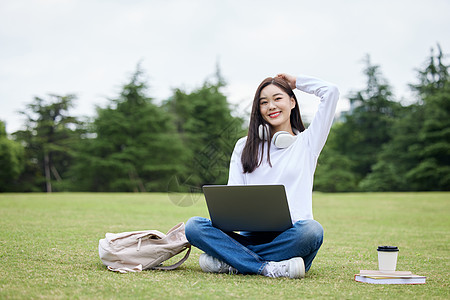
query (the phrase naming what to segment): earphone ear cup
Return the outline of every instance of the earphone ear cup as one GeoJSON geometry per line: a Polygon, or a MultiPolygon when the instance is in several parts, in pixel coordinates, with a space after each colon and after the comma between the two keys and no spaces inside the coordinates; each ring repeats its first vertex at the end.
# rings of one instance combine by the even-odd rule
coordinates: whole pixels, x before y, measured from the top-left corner
{"type": "Polygon", "coordinates": [[[278,148],[287,148],[294,143],[297,137],[292,135],[288,132],[284,131],[279,131],[275,133],[272,139],[274,145],[278,148]]]}
{"type": "Polygon", "coordinates": [[[260,124],[258,128],[258,135],[260,139],[264,141],[267,140],[268,140],[269,129],[267,125],[260,124]]]}

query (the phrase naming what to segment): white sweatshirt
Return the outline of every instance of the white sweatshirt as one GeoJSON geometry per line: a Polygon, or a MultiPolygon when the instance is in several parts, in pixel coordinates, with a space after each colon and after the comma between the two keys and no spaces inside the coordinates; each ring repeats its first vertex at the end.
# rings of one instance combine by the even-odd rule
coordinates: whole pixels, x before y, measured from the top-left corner
{"type": "Polygon", "coordinates": [[[268,164],[266,150],[264,150],[262,164],[251,173],[244,173],[241,161],[241,156],[247,137],[243,137],[237,141],[231,159],[229,173],[228,185],[283,184],[285,187],[293,224],[298,220],[313,219],[312,206],[312,197],[313,179],[318,157],[327,139],[334,117],[339,94],[338,88],[334,85],[313,77],[305,76],[298,76],[295,86],[301,91],[320,97],[320,104],[312,122],[306,130],[298,134],[296,141],[289,148],[279,149],[272,144],[270,148],[270,158],[272,167],[268,164]]]}

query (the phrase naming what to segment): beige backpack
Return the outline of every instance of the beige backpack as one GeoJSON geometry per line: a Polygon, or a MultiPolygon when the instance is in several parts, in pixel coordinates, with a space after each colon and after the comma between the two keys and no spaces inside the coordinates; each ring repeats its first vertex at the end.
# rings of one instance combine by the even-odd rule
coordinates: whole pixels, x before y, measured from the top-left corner
{"type": "Polygon", "coordinates": [[[106,233],[105,238],[99,241],[99,254],[103,264],[107,266],[108,270],[124,273],[131,272],[138,272],[149,269],[171,270],[176,268],[186,261],[191,251],[191,246],[187,240],[185,234],[185,223],[180,223],[170,229],[166,235],[156,230],[139,231],[118,233],[106,233]],[[187,248],[186,253],[182,259],[173,265],[167,266],[161,266],[162,263],[172,257],[184,251],[187,248]]]}

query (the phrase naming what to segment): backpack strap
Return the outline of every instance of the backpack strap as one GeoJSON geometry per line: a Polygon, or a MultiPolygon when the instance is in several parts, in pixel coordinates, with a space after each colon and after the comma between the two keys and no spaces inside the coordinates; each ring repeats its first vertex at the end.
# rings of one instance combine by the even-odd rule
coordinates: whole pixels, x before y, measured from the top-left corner
{"type": "Polygon", "coordinates": [[[174,264],[169,266],[161,266],[153,267],[150,269],[161,270],[171,270],[175,269],[185,262],[188,258],[190,254],[191,250],[191,246],[189,243],[186,247],[187,250],[185,255],[181,260],[174,264]]]}

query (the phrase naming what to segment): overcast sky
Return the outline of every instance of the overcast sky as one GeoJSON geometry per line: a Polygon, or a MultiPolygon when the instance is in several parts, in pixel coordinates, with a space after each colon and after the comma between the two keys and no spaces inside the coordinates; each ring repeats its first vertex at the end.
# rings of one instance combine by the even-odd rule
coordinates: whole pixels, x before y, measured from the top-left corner
{"type": "MultiPolygon", "coordinates": [[[[213,75],[217,62],[228,85],[224,91],[231,103],[240,104],[239,109],[247,110],[257,86],[264,78],[281,72],[312,75],[337,84],[340,88],[342,97],[338,109],[345,110],[348,105],[347,97],[350,91],[364,88],[363,62],[365,54],[370,54],[373,64],[381,65],[381,71],[390,83],[397,98],[408,97],[407,83],[417,82],[414,69],[422,67],[432,48],[439,42],[445,54],[450,52],[450,0],[382,0],[372,1],[350,0],[297,1],[235,0],[55,0],[0,0],[0,120],[6,121],[9,134],[23,127],[23,118],[17,113],[36,96],[44,98],[49,94],[76,94],[78,98],[75,102],[74,116],[95,116],[95,106],[105,107],[109,98],[116,98],[123,84],[127,82],[139,62],[147,77],[149,86],[148,95],[158,103],[171,95],[174,88],[181,88],[189,91],[196,88],[213,75]]],[[[305,119],[310,119],[317,104],[317,99],[298,93],[301,109],[305,119]]]]}

